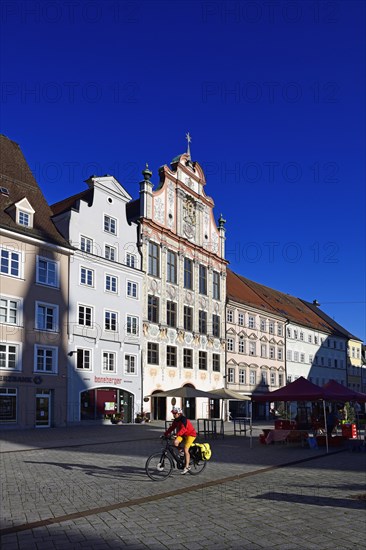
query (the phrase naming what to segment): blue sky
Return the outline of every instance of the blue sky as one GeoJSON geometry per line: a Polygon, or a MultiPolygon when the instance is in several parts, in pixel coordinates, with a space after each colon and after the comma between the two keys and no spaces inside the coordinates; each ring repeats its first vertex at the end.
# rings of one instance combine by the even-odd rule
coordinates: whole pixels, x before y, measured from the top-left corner
{"type": "Polygon", "coordinates": [[[365,4],[360,1],[235,1],[89,0],[61,1],[3,0],[1,7],[1,132],[19,143],[50,204],[86,188],[83,181],[92,174],[113,174],[135,199],[138,195],[138,185],[145,162],[149,163],[156,184],[158,168],[186,149],[185,133],[192,133],[191,156],[203,166],[207,177],[206,193],[214,198],[216,220],[222,212],[227,221],[227,257],[233,270],[260,283],[310,301],[316,298],[324,311],[357,336],[365,341],[365,36],[365,4]]]}

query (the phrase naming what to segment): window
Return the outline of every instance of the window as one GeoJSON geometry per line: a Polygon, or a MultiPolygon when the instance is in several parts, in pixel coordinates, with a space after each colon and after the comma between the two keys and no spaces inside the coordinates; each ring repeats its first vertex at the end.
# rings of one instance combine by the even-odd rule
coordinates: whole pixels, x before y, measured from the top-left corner
{"type": "Polygon", "coordinates": [[[269,349],[269,358],[271,359],[275,359],[275,348],[274,346],[270,346],[269,349]]]}
{"type": "Polygon", "coordinates": [[[18,365],[19,357],[19,346],[15,344],[0,343],[0,369],[18,370],[21,367],[18,365]]]}
{"type": "Polygon", "coordinates": [[[92,370],[91,359],[91,350],[87,349],[78,348],[77,351],[76,368],[80,370],[88,370],[88,371],[92,370]]]}
{"type": "Polygon", "coordinates": [[[254,316],[250,316],[249,314],[248,321],[248,326],[249,328],[254,329],[255,327],[255,320],[254,316]]]}
{"type": "Polygon", "coordinates": [[[171,301],[167,301],[167,325],[170,327],[176,327],[176,303],[171,301]]]}
{"type": "Polygon", "coordinates": [[[294,329],[294,336],[293,334],[294,339],[297,339],[298,337],[298,330],[294,329]]]}
{"type": "Polygon", "coordinates": [[[266,330],[266,321],[264,319],[260,319],[260,330],[261,332],[265,332],[266,330]]]}
{"type": "Polygon", "coordinates": [[[177,348],[173,346],[169,346],[168,344],[167,349],[167,366],[170,367],[176,367],[177,365],[177,348]]]}
{"type": "Polygon", "coordinates": [[[117,277],[112,275],[106,274],[105,277],[105,290],[108,292],[117,293],[118,291],[118,279],[117,277]]]}
{"type": "Polygon", "coordinates": [[[116,358],[115,353],[111,352],[104,351],[102,357],[103,362],[102,363],[102,369],[104,373],[116,372],[116,358]]]}
{"type": "Polygon", "coordinates": [[[104,215],[104,231],[112,234],[116,235],[117,231],[117,220],[107,215],[104,215]]]}
{"type": "Polygon", "coordinates": [[[253,356],[256,355],[256,343],[254,342],[249,342],[249,355],[253,356]]]}
{"type": "Polygon", "coordinates": [[[94,271],[85,267],[81,267],[80,270],[80,284],[92,287],[94,286],[94,271]]]}
{"type": "Polygon", "coordinates": [[[238,349],[239,353],[245,353],[245,340],[243,336],[240,336],[239,341],[238,349]]]}
{"type": "Polygon", "coordinates": [[[335,339],[333,342],[333,347],[336,348],[337,348],[337,342],[335,339]]]}
{"type": "Polygon", "coordinates": [[[233,323],[233,321],[234,315],[233,310],[227,310],[227,322],[233,323]]]}
{"type": "Polygon", "coordinates": [[[125,363],[124,370],[125,374],[134,375],[138,374],[137,373],[137,357],[134,355],[125,354],[125,363]]]}
{"type": "Polygon", "coordinates": [[[299,353],[298,351],[294,351],[294,360],[295,362],[299,362],[299,353]]]}
{"type": "Polygon", "coordinates": [[[104,253],[104,257],[109,260],[112,261],[116,261],[117,257],[117,252],[116,248],[110,245],[105,245],[104,253]]]}
{"type": "Polygon", "coordinates": [[[152,276],[158,277],[160,276],[159,267],[159,248],[157,244],[153,242],[150,242],[149,245],[148,269],[148,274],[152,276]]]}
{"type": "Polygon", "coordinates": [[[291,329],[289,328],[287,328],[287,337],[291,338],[291,329]]]}
{"type": "Polygon", "coordinates": [[[35,372],[52,373],[57,373],[57,351],[58,351],[56,347],[45,346],[39,345],[35,345],[35,372]]]}
{"type": "Polygon", "coordinates": [[[193,308],[192,308],[188,306],[184,306],[184,329],[191,332],[193,328],[193,308]]]}
{"type": "Polygon", "coordinates": [[[187,368],[192,369],[193,367],[193,350],[184,348],[183,351],[183,368],[187,368]]]}
{"type": "Polygon", "coordinates": [[[193,261],[187,258],[184,258],[184,288],[192,290],[193,288],[193,261]]]}
{"type": "Polygon", "coordinates": [[[105,311],[104,320],[104,329],[109,331],[113,331],[116,332],[118,328],[118,315],[116,312],[110,311],[105,311]]]}
{"type": "Polygon", "coordinates": [[[218,272],[214,271],[213,272],[213,299],[220,300],[220,276],[218,272]]]}
{"type": "Polygon", "coordinates": [[[199,333],[202,334],[207,334],[207,312],[205,311],[200,310],[199,313],[199,333]]]}
{"type": "Polygon", "coordinates": [[[227,338],[227,351],[232,352],[234,351],[234,339],[232,338],[227,338]]]}
{"type": "Polygon", "coordinates": [[[16,422],[17,418],[16,414],[17,408],[17,390],[10,388],[0,388],[0,422],[3,423],[12,422],[16,422]]]}
{"type": "Polygon", "coordinates": [[[300,335],[300,340],[303,341],[304,341],[304,334],[301,330],[300,335]]]}
{"type": "Polygon", "coordinates": [[[288,361],[292,361],[292,350],[287,350],[286,357],[288,361]]]}
{"type": "Polygon", "coordinates": [[[328,363],[328,367],[331,367],[332,365],[331,360],[329,357],[327,363],[328,363]]]}
{"type": "Polygon", "coordinates": [[[318,337],[316,336],[314,336],[314,343],[317,344],[318,344],[318,337]]]}
{"type": "Polygon", "coordinates": [[[243,368],[239,368],[239,384],[246,384],[246,370],[243,368]]]}
{"type": "Polygon", "coordinates": [[[135,268],[136,266],[136,256],[133,254],[127,252],[126,255],[126,264],[128,267],[135,268]]]}
{"type": "Polygon", "coordinates": [[[37,257],[37,282],[46,285],[56,287],[58,286],[58,275],[57,262],[45,258],[37,257]]]}
{"type": "Polygon", "coordinates": [[[152,295],[148,295],[148,321],[152,322],[153,323],[158,323],[159,321],[159,298],[152,295]]]}
{"type": "Polygon", "coordinates": [[[235,383],[235,369],[233,367],[229,367],[228,370],[228,383],[235,383]]]}
{"type": "Polygon", "coordinates": [[[29,213],[23,211],[19,211],[18,216],[18,223],[21,225],[28,227],[30,226],[30,217],[29,213]]]}
{"type": "Polygon", "coordinates": [[[311,343],[312,343],[312,336],[310,333],[308,336],[308,342],[311,343]]]}
{"type": "Polygon", "coordinates": [[[269,334],[274,334],[274,324],[271,320],[270,322],[269,320],[268,327],[269,334]]]}
{"type": "Polygon", "coordinates": [[[306,354],[302,353],[300,355],[300,362],[304,363],[305,361],[305,355],[306,354]]]}
{"type": "Polygon", "coordinates": [[[133,298],[138,298],[138,283],[131,281],[127,281],[127,296],[133,298]]]}
{"type": "Polygon", "coordinates": [[[275,386],[276,384],[276,377],[275,373],[271,372],[270,375],[270,384],[271,386],[275,386]]]}
{"type": "Polygon", "coordinates": [[[214,353],[212,356],[212,370],[215,372],[220,372],[220,355],[214,353]]]}
{"type": "Polygon", "coordinates": [[[83,326],[91,327],[92,325],[92,307],[83,305],[79,305],[78,308],[78,325],[83,326]]]}
{"type": "Polygon", "coordinates": [[[20,277],[20,263],[21,257],[20,253],[3,249],[1,249],[1,258],[0,271],[2,274],[9,275],[15,277],[20,277]]]}
{"type": "Polygon", "coordinates": [[[148,364],[152,364],[157,365],[159,364],[159,348],[158,344],[148,342],[147,347],[147,360],[148,364]]]}
{"type": "Polygon", "coordinates": [[[277,329],[277,334],[278,336],[282,336],[283,334],[283,326],[279,323],[278,322],[277,329]]]}
{"type": "Polygon", "coordinates": [[[207,370],[207,352],[201,351],[199,351],[199,370],[207,370]]]}
{"type": "Polygon", "coordinates": [[[261,357],[267,357],[267,345],[263,344],[261,344],[261,357]]]}
{"type": "Polygon", "coordinates": [[[313,362],[313,355],[309,354],[309,360],[310,366],[313,362]]]}
{"type": "Polygon", "coordinates": [[[202,294],[207,295],[207,267],[200,264],[199,269],[199,293],[202,294]]]}
{"type": "Polygon", "coordinates": [[[217,315],[213,314],[212,317],[212,333],[214,337],[220,337],[220,317],[217,315]]]}
{"type": "Polygon", "coordinates": [[[278,349],[277,347],[277,359],[279,360],[283,360],[283,348],[279,347],[278,349]]]}
{"type": "Polygon", "coordinates": [[[83,236],[81,236],[80,239],[80,249],[85,252],[90,253],[94,252],[93,251],[93,240],[87,237],[83,236]]]}
{"type": "Polygon", "coordinates": [[[244,326],[245,322],[245,317],[244,313],[238,313],[238,323],[240,326],[244,326]]]}
{"type": "Polygon", "coordinates": [[[3,323],[12,324],[16,325],[19,324],[19,311],[20,303],[18,300],[14,300],[6,298],[0,298],[0,322],[3,323]]]}
{"type": "Polygon", "coordinates": [[[262,370],[261,377],[261,384],[263,385],[267,385],[267,372],[263,371],[262,370]]]}
{"type": "Polygon", "coordinates": [[[280,387],[283,386],[284,382],[284,375],[281,373],[279,373],[278,376],[278,383],[280,387]]]}
{"type": "Polygon", "coordinates": [[[254,370],[250,370],[250,374],[249,381],[250,385],[255,385],[256,383],[256,372],[254,370]]]}
{"type": "Polygon", "coordinates": [[[49,331],[58,331],[58,306],[55,305],[36,302],[36,329],[40,330],[49,331]]]}
{"type": "Polygon", "coordinates": [[[139,318],[135,316],[127,315],[127,322],[126,331],[128,335],[131,335],[138,336],[139,332],[139,318]]]}
{"type": "Polygon", "coordinates": [[[168,250],[167,255],[167,282],[174,283],[178,282],[177,281],[177,254],[168,250]]]}
{"type": "Polygon", "coordinates": [[[334,367],[337,368],[338,368],[338,360],[336,359],[334,359],[334,367]]]}

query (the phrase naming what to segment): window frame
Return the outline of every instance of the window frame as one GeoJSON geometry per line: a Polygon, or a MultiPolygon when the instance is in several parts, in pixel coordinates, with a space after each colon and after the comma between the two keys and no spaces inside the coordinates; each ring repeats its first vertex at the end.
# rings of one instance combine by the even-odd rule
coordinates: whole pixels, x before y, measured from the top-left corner
{"type": "MultiPolygon", "coordinates": [[[[34,373],[51,374],[58,374],[58,346],[51,346],[43,344],[34,344],[34,364],[33,371],[34,373]],[[47,370],[44,368],[39,368],[38,364],[39,356],[39,352],[40,350],[48,351],[52,351],[52,370],[47,370]]],[[[43,363],[47,362],[47,356],[43,356],[43,363]]]]}
{"type": "Polygon", "coordinates": [[[59,262],[46,257],[41,256],[37,255],[36,262],[36,283],[53,288],[59,288],[59,262]],[[46,273],[46,277],[47,281],[40,281],[40,262],[45,262],[47,266],[46,273]],[[54,282],[49,282],[48,277],[48,266],[53,264],[55,268],[54,275],[55,279],[54,282]]]}
{"type": "MultiPolygon", "coordinates": [[[[36,330],[40,331],[53,332],[58,332],[59,328],[59,306],[56,304],[47,303],[42,301],[35,301],[35,326],[36,330]],[[52,310],[52,328],[47,328],[47,326],[41,326],[39,323],[39,308],[43,308],[47,309],[52,310]]],[[[44,324],[47,325],[47,322],[44,324]]],[[[47,314],[45,317],[46,318],[47,314]]]]}
{"type": "Polygon", "coordinates": [[[154,295],[148,295],[148,321],[155,324],[159,323],[159,319],[160,317],[159,313],[160,307],[160,298],[154,295]]]}
{"type": "Polygon", "coordinates": [[[167,250],[166,259],[166,270],[167,268],[166,278],[167,282],[173,284],[177,284],[177,254],[171,250],[167,250]]]}
{"type": "Polygon", "coordinates": [[[151,342],[147,342],[147,363],[153,365],[159,365],[159,352],[160,352],[158,343],[151,342]]]}
{"type": "Polygon", "coordinates": [[[22,370],[21,359],[22,356],[21,351],[21,344],[16,342],[8,342],[1,341],[0,346],[4,346],[6,350],[0,350],[0,369],[11,372],[17,372],[22,370]],[[15,367],[10,367],[9,364],[10,359],[10,355],[14,355],[14,360],[11,356],[11,361],[14,362],[15,367]],[[5,360],[4,365],[6,366],[1,366],[1,361],[5,360]],[[14,348],[14,351],[12,351],[8,348],[14,348]]]}
{"type": "Polygon", "coordinates": [[[0,245],[0,274],[3,275],[16,278],[21,278],[22,272],[22,254],[15,250],[8,249],[0,245]],[[16,274],[12,273],[13,267],[13,262],[16,262],[17,270],[16,274]],[[6,272],[3,268],[5,261],[8,264],[6,272]],[[14,259],[16,258],[12,256],[16,256],[18,258],[14,259]],[[7,258],[4,256],[7,255],[7,258]]]}
{"type": "Polygon", "coordinates": [[[103,231],[108,234],[117,235],[117,219],[107,214],[104,214],[103,221],[103,231]],[[112,228],[113,224],[114,226],[113,230],[112,228]]]}
{"type": "Polygon", "coordinates": [[[148,246],[148,275],[155,277],[160,277],[160,249],[157,243],[153,241],[149,241],[148,246]]]}
{"type": "Polygon", "coordinates": [[[184,288],[189,290],[193,290],[193,279],[194,279],[193,275],[194,267],[193,260],[189,258],[184,258],[184,279],[183,284],[184,288]],[[187,266],[189,266],[189,269],[187,269],[187,266]]]}

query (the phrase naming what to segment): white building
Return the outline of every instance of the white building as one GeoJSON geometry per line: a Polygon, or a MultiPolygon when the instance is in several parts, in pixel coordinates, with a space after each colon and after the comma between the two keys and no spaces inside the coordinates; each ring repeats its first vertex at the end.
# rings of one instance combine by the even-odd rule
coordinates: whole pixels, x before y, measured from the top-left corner
{"type": "Polygon", "coordinates": [[[137,225],[126,221],[126,204],[132,199],[113,176],[93,177],[86,181],[89,189],[53,205],[54,221],[60,232],[76,248],[69,274],[69,318],[68,323],[69,359],[68,382],[68,422],[78,422],[83,420],[109,418],[115,413],[126,422],[132,422],[141,408],[141,298],[143,278],[139,253],[136,245],[137,225]]]}

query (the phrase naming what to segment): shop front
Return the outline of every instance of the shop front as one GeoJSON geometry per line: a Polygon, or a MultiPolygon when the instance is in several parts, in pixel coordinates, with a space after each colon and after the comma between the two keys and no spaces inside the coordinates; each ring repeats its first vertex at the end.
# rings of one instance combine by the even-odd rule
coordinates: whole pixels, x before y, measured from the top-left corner
{"type": "Polygon", "coordinates": [[[91,420],[117,420],[126,423],[132,423],[134,420],[134,395],[126,390],[114,387],[102,387],[85,390],[80,395],[80,421],[91,420]]]}

